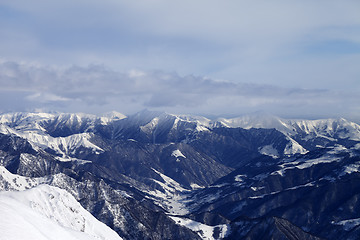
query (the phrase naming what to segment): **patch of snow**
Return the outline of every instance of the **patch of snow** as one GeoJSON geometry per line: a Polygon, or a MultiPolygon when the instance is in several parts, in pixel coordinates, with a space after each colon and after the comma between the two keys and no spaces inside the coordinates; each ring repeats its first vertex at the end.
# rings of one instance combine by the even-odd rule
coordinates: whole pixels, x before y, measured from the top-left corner
{"type": "Polygon", "coordinates": [[[330,163],[338,161],[342,161],[340,160],[342,159],[334,155],[329,154],[325,154],[325,155],[318,158],[312,159],[300,159],[296,161],[294,161],[279,165],[282,169],[272,172],[271,175],[277,175],[284,176],[285,172],[288,170],[297,168],[298,169],[303,169],[311,167],[318,164],[330,163]]]}
{"type": "Polygon", "coordinates": [[[7,135],[12,135],[10,134],[16,135],[16,131],[4,124],[0,123],[0,133],[7,135]]]}
{"type": "Polygon", "coordinates": [[[350,174],[356,172],[360,172],[360,162],[356,162],[358,163],[355,163],[345,166],[339,176],[345,176],[343,175],[350,174]]]}
{"type": "Polygon", "coordinates": [[[251,199],[258,199],[266,197],[264,196],[274,195],[285,191],[294,190],[300,188],[306,187],[310,187],[314,186],[314,182],[312,182],[305,184],[296,186],[282,190],[283,191],[276,191],[260,195],[249,197],[251,199]]]}
{"type": "Polygon", "coordinates": [[[314,165],[324,163],[330,163],[335,161],[339,161],[342,159],[340,158],[331,158],[323,157],[321,158],[309,160],[304,163],[300,164],[296,166],[295,167],[299,169],[303,169],[308,168],[314,165]]]}
{"type": "Polygon", "coordinates": [[[230,184],[228,183],[221,183],[223,184],[211,185],[210,184],[209,188],[221,188],[225,186],[228,186],[230,184]]]}
{"type": "Polygon", "coordinates": [[[244,180],[245,177],[246,179],[247,175],[236,175],[234,178],[235,181],[238,182],[243,182],[244,180]]]}
{"type": "Polygon", "coordinates": [[[331,176],[326,176],[322,178],[320,178],[320,180],[324,180],[332,182],[335,182],[336,180],[337,179],[331,176]]]}
{"type": "Polygon", "coordinates": [[[265,188],[266,187],[251,187],[251,190],[256,191],[258,191],[265,188]]]}
{"type": "Polygon", "coordinates": [[[176,158],[180,157],[185,158],[187,157],[178,149],[176,150],[174,150],[171,155],[172,156],[176,157],[176,158]]]}
{"type": "Polygon", "coordinates": [[[273,158],[279,158],[279,154],[277,150],[272,146],[274,145],[265,145],[267,146],[259,147],[259,153],[264,155],[271,156],[273,158]]]}
{"type": "Polygon", "coordinates": [[[198,123],[197,123],[196,127],[196,131],[200,132],[205,131],[210,131],[208,128],[198,123]]]}
{"type": "Polygon", "coordinates": [[[83,164],[92,163],[92,161],[88,160],[80,159],[67,156],[61,157],[57,156],[55,157],[58,161],[65,162],[77,162],[79,164],[83,164]]]}
{"type": "Polygon", "coordinates": [[[332,224],[338,225],[342,225],[345,231],[349,231],[354,228],[360,225],[360,218],[355,218],[357,219],[352,219],[344,220],[337,222],[332,221],[332,224]]]}
{"type": "MultiPolygon", "coordinates": [[[[163,179],[165,183],[161,183],[161,186],[165,187],[163,188],[169,191],[178,191],[183,192],[188,191],[188,190],[184,188],[177,182],[171,178],[152,168],[152,170],[158,174],[163,179]]],[[[159,182],[160,181],[154,180],[155,181],[159,182]]]]}
{"type": "Polygon", "coordinates": [[[226,224],[214,226],[210,226],[190,219],[177,217],[174,216],[170,216],[176,223],[177,224],[188,228],[197,233],[202,239],[207,240],[215,240],[214,235],[213,237],[215,229],[219,230],[219,238],[215,238],[218,239],[222,239],[224,238],[230,234],[230,227],[226,224]]]}
{"type": "Polygon", "coordinates": [[[287,169],[281,169],[283,170],[279,170],[271,173],[271,175],[281,175],[279,176],[283,177],[286,170],[287,169]]]}
{"type": "Polygon", "coordinates": [[[309,182],[309,183],[301,185],[295,186],[290,188],[284,189],[284,191],[289,190],[294,190],[300,188],[306,187],[310,187],[314,186],[314,182],[309,182]]]}
{"type": "Polygon", "coordinates": [[[292,155],[298,153],[302,154],[306,154],[308,151],[300,145],[300,144],[290,137],[287,137],[288,140],[290,140],[290,143],[287,144],[284,150],[284,154],[287,155],[292,155]]]}
{"type": "Polygon", "coordinates": [[[341,145],[337,144],[331,149],[333,150],[328,151],[328,153],[333,154],[335,154],[341,152],[348,152],[348,149],[345,147],[341,145]]]}
{"type": "Polygon", "coordinates": [[[193,190],[202,189],[206,187],[202,186],[201,186],[197,184],[193,183],[190,184],[190,185],[193,190]]]}

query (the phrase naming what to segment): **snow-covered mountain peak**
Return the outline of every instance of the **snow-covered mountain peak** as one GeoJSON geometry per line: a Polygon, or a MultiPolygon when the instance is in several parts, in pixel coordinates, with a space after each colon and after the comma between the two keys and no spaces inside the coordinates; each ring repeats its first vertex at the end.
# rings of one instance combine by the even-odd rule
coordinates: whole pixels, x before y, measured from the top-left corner
{"type": "Polygon", "coordinates": [[[205,126],[210,126],[211,120],[205,117],[200,116],[186,115],[168,114],[174,116],[184,121],[192,122],[196,122],[205,126]]]}
{"type": "Polygon", "coordinates": [[[89,128],[93,125],[97,118],[95,115],[80,113],[60,113],[56,114],[44,113],[25,113],[19,112],[17,113],[8,113],[0,115],[0,123],[8,126],[18,131],[25,132],[48,132],[60,127],[62,128],[66,127],[70,129],[89,128]]]}
{"type": "Polygon", "coordinates": [[[220,118],[215,121],[214,124],[226,127],[234,128],[238,128],[238,127],[246,129],[255,128],[269,128],[267,129],[275,128],[275,129],[284,131],[288,130],[289,126],[280,118],[276,116],[264,113],[255,113],[253,114],[240,116],[240,117],[228,119],[224,118],[220,118]]]}
{"type": "Polygon", "coordinates": [[[156,117],[154,118],[148,123],[146,125],[140,126],[140,129],[144,132],[148,134],[150,134],[154,131],[157,126],[159,122],[159,119],[160,118],[156,117]]]}
{"type": "Polygon", "coordinates": [[[41,132],[46,130],[42,127],[42,122],[48,121],[54,119],[55,115],[47,113],[26,113],[18,112],[16,113],[9,113],[1,114],[0,117],[0,125],[5,125],[19,131],[37,132],[41,132]]]}
{"type": "Polygon", "coordinates": [[[360,140],[360,126],[343,118],[335,119],[320,119],[316,120],[294,119],[286,119],[267,114],[253,114],[251,115],[245,115],[241,117],[228,119],[222,118],[219,119],[212,124],[215,126],[220,126],[234,128],[238,128],[238,127],[246,129],[255,128],[265,128],[269,129],[274,128],[288,136],[303,135],[307,135],[315,137],[317,136],[322,137],[331,137],[348,138],[356,141],[360,140]]]}
{"type": "Polygon", "coordinates": [[[196,124],[196,128],[195,129],[200,132],[203,131],[209,131],[209,128],[211,128],[211,120],[207,118],[200,116],[185,115],[181,115],[169,114],[172,116],[176,117],[177,121],[176,123],[179,121],[191,123],[196,124]]]}
{"type": "Polygon", "coordinates": [[[328,137],[333,138],[333,137],[342,139],[349,138],[350,140],[354,140],[359,141],[360,139],[360,126],[343,118],[337,119],[329,119],[307,120],[286,120],[288,124],[292,126],[294,130],[294,132],[298,133],[302,132],[304,134],[319,136],[328,137]]]}
{"type": "Polygon", "coordinates": [[[26,124],[30,122],[37,122],[54,118],[55,114],[45,113],[41,113],[35,112],[37,113],[31,112],[15,112],[13,113],[6,113],[0,114],[0,123],[10,125],[8,124],[15,125],[26,124]]]}
{"type": "Polygon", "coordinates": [[[56,120],[63,123],[72,124],[81,123],[86,119],[88,119],[94,121],[97,117],[96,115],[81,113],[60,113],[60,114],[56,116],[56,120]]]}
{"type": "Polygon", "coordinates": [[[102,124],[105,125],[111,122],[119,120],[126,118],[127,118],[127,116],[119,112],[115,111],[110,111],[112,112],[108,112],[102,115],[100,118],[102,124]]]}

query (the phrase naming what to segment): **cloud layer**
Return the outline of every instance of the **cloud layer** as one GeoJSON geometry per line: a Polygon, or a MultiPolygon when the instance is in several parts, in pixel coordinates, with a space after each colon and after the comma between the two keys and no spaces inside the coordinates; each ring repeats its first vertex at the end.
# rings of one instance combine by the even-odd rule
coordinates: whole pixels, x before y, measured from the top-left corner
{"type": "Polygon", "coordinates": [[[0,1],[0,109],[4,111],[35,108],[40,107],[65,111],[98,112],[115,109],[127,113],[146,108],[176,112],[216,115],[233,115],[262,110],[285,116],[304,116],[309,117],[346,116],[359,119],[360,67],[360,2],[356,0],[343,1],[323,0],[287,1],[283,0],[265,1],[231,0],[227,1],[209,0],[190,1],[186,0],[141,0],[137,1],[115,0],[100,0],[56,1],[35,0],[0,1]]]}
{"type": "Polygon", "coordinates": [[[39,108],[51,110],[99,113],[114,110],[130,114],[145,108],[156,110],[163,110],[174,113],[188,113],[208,115],[218,115],[235,116],[246,112],[263,111],[271,112],[286,117],[337,117],[344,116],[354,119],[360,119],[358,102],[360,102],[360,97],[357,93],[333,91],[324,89],[283,88],[272,85],[237,83],[192,75],[182,76],[176,73],[169,73],[161,71],[146,72],[135,70],[127,72],[120,72],[112,70],[100,65],[93,65],[86,67],[75,66],[68,68],[57,68],[6,61],[0,64],[0,77],[1,93],[0,109],[4,111],[9,110],[16,110],[21,111],[39,108]]]}

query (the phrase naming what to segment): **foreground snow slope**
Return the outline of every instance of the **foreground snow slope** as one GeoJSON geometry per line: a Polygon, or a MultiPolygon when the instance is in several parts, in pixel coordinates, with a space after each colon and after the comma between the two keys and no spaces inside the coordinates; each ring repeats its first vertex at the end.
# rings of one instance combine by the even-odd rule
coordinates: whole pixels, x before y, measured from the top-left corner
{"type": "Polygon", "coordinates": [[[77,202],[74,197],[64,190],[44,184],[28,190],[17,192],[0,192],[0,240],[20,240],[24,239],[29,240],[58,240],[62,239],[73,240],[112,240],[121,239],[116,233],[104,224],[98,221],[77,202]]]}

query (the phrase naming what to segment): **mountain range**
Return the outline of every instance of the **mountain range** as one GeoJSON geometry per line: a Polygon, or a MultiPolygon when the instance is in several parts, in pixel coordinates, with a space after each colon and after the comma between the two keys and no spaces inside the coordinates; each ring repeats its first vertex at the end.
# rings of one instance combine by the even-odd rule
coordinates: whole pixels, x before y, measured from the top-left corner
{"type": "Polygon", "coordinates": [[[360,232],[360,126],[343,118],[314,120],[286,119],[267,114],[253,114],[231,119],[221,118],[211,120],[204,117],[163,113],[144,110],[129,117],[114,111],[103,116],[68,113],[0,113],[0,202],[1,217],[0,228],[6,239],[58,239],[53,235],[65,236],[71,239],[358,239],[360,232]],[[50,226],[55,230],[47,233],[42,226],[50,226]]]}

